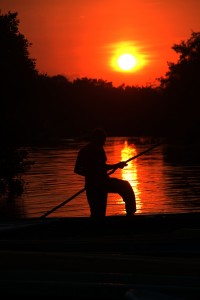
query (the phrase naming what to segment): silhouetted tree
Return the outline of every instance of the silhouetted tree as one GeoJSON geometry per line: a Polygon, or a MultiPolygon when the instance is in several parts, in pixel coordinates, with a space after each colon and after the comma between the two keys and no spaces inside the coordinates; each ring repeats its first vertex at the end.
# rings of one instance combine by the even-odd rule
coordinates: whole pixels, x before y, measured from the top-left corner
{"type": "Polygon", "coordinates": [[[200,32],[192,32],[191,37],[187,41],[183,41],[179,44],[174,44],[172,48],[178,55],[179,53],[179,58],[177,63],[168,63],[169,69],[165,76],[160,78],[160,83],[163,88],[168,88],[172,89],[174,88],[178,89],[183,92],[187,91],[191,91],[191,87],[196,89],[200,82],[200,76],[199,72],[200,62],[200,32]]]}
{"type": "Polygon", "coordinates": [[[20,22],[17,18],[17,12],[13,13],[9,12],[4,15],[0,15],[0,58],[1,56],[0,65],[1,98],[0,106],[1,110],[0,114],[1,118],[1,129],[1,133],[7,136],[11,134],[16,137],[18,131],[23,131],[25,126],[26,114],[27,110],[29,110],[29,99],[34,93],[34,81],[38,74],[37,70],[35,68],[35,60],[30,58],[28,49],[31,45],[19,31],[18,27],[20,22]],[[24,112],[24,118],[20,118],[24,112]]]}
{"type": "Polygon", "coordinates": [[[168,63],[169,69],[165,76],[160,78],[161,87],[164,91],[166,110],[166,116],[165,121],[168,125],[171,131],[176,131],[180,133],[193,134],[193,135],[197,134],[197,130],[199,127],[200,94],[200,88],[199,90],[200,82],[200,32],[192,32],[190,37],[187,41],[183,41],[179,44],[175,44],[172,48],[179,56],[177,63],[168,63]]]}
{"type": "Polygon", "coordinates": [[[35,68],[35,60],[29,58],[28,47],[31,45],[19,31],[18,29],[19,21],[17,18],[17,13],[8,12],[8,14],[0,14],[0,82],[1,86],[0,109],[0,191],[0,195],[6,195],[10,197],[16,194],[23,192],[24,183],[21,177],[22,173],[26,171],[31,162],[27,160],[27,152],[18,148],[20,143],[19,141],[20,131],[27,131],[26,122],[27,110],[29,106],[29,97],[33,88],[35,80],[38,74],[35,68]]]}
{"type": "Polygon", "coordinates": [[[14,13],[8,12],[8,14],[0,15],[0,55],[1,59],[0,64],[0,77],[3,83],[6,83],[6,87],[8,82],[10,84],[22,84],[27,81],[30,77],[37,75],[37,72],[35,68],[35,59],[30,59],[28,49],[32,44],[20,33],[18,28],[19,24],[19,20],[17,18],[17,12],[14,13]]]}

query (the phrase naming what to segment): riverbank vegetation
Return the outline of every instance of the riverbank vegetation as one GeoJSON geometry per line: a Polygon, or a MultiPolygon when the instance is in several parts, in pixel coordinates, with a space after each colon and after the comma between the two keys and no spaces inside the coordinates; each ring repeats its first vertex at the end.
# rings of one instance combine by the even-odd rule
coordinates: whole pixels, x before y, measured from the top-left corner
{"type": "Polygon", "coordinates": [[[200,32],[192,32],[190,38],[172,47],[179,56],[177,63],[168,63],[169,71],[159,80],[160,84],[156,87],[150,85],[144,86],[124,86],[114,87],[112,83],[102,79],[92,78],[78,78],[72,81],[62,75],[48,76],[48,74],[40,74],[36,68],[36,60],[29,57],[29,48],[32,44],[18,31],[19,21],[16,13],[9,12],[5,15],[0,15],[1,65],[0,71],[1,89],[0,119],[1,125],[1,136],[14,138],[18,140],[32,142],[40,139],[44,140],[50,138],[60,138],[79,136],[98,126],[105,128],[109,135],[146,135],[161,136],[170,135],[175,129],[181,133],[183,127],[191,132],[197,129],[199,120],[198,113],[200,106],[199,102],[200,68],[200,32]]]}

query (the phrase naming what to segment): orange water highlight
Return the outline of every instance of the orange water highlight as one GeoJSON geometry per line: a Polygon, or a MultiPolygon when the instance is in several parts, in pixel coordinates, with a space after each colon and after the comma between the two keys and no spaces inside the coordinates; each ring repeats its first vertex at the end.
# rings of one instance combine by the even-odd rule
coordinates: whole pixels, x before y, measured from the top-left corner
{"type": "MultiPolygon", "coordinates": [[[[131,185],[133,187],[136,198],[137,209],[141,209],[141,205],[140,196],[141,193],[139,189],[138,179],[138,175],[137,166],[136,160],[133,160],[128,163],[128,166],[123,169],[122,170],[122,179],[125,180],[129,181],[129,182],[131,185]]],[[[137,151],[135,146],[134,145],[134,144],[129,145],[127,139],[124,143],[124,146],[121,151],[121,160],[124,161],[125,161],[137,155],[137,151]]]]}

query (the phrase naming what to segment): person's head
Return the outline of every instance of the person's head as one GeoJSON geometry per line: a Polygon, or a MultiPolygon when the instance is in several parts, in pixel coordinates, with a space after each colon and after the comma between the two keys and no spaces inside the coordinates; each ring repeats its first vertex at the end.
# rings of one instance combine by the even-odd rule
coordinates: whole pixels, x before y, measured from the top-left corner
{"type": "Polygon", "coordinates": [[[104,130],[100,128],[96,128],[92,133],[91,137],[91,141],[97,144],[104,145],[104,144],[106,140],[106,134],[104,130]]]}

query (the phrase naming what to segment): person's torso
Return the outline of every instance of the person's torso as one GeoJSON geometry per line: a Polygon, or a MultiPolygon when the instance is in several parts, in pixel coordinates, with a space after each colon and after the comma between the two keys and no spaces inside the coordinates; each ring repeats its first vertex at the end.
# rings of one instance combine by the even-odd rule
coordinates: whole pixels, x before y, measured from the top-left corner
{"type": "Polygon", "coordinates": [[[106,163],[107,159],[104,149],[102,146],[91,143],[87,145],[81,150],[82,154],[83,164],[84,162],[85,175],[86,181],[94,180],[98,180],[105,179],[105,177],[107,177],[106,163]]]}

